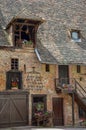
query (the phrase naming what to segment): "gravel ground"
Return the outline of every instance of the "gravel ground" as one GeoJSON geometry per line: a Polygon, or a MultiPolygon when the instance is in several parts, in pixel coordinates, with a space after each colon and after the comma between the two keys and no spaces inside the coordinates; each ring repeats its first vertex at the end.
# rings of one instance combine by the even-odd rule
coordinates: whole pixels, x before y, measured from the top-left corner
{"type": "Polygon", "coordinates": [[[58,128],[59,127],[55,128],[36,128],[32,127],[34,128],[26,126],[24,127],[18,127],[4,128],[0,128],[0,130],[86,130],[86,128],[64,128],[66,127],[58,128]]]}

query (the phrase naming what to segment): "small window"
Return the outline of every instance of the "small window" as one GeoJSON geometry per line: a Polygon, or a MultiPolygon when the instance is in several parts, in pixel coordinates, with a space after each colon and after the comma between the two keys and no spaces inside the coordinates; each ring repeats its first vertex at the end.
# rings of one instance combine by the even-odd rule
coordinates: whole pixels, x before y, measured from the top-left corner
{"type": "Polygon", "coordinates": [[[18,62],[19,62],[17,58],[13,59],[11,59],[11,70],[18,70],[18,62]]]}
{"type": "Polygon", "coordinates": [[[46,64],[46,69],[45,67],[47,73],[48,72],[50,71],[50,67],[49,64],[46,64]]]}
{"type": "Polygon", "coordinates": [[[81,42],[80,33],[80,31],[74,30],[72,30],[71,33],[71,37],[73,41],[77,42],[81,42]]]}
{"type": "Polygon", "coordinates": [[[77,65],[77,73],[81,73],[81,69],[80,65],[77,65]]]}

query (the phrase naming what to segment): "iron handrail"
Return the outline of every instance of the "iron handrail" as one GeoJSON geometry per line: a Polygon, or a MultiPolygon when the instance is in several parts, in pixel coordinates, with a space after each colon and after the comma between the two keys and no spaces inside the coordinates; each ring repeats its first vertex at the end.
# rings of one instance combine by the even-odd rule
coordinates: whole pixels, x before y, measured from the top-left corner
{"type": "Polygon", "coordinates": [[[75,89],[78,94],[78,90],[79,92],[83,97],[85,93],[86,96],[86,91],[80,84],[76,79],[74,79],[75,81],[75,89]]]}
{"type": "MultiPolygon", "coordinates": [[[[55,89],[59,88],[59,89],[63,90],[61,89],[65,86],[63,85],[67,85],[69,87],[73,87],[76,93],[77,92],[80,96],[80,94],[84,97],[85,94],[86,96],[86,90],[83,88],[77,80],[79,80],[79,78],[56,78],[55,81],[55,89]]],[[[85,99],[86,97],[85,95],[85,99]]]]}

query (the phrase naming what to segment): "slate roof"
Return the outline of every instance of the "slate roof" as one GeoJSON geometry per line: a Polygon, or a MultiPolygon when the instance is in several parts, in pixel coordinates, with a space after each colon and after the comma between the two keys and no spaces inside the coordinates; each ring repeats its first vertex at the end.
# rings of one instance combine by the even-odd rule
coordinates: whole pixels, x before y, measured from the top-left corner
{"type": "Polygon", "coordinates": [[[6,32],[2,27],[1,25],[0,27],[0,46],[11,46],[8,38],[8,34],[6,32]]]}
{"type": "MultiPolygon", "coordinates": [[[[41,63],[52,64],[57,64],[57,60],[55,58],[52,54],[52,53],[49,52],[47,48],[43,46],[40,40],[38,40],[37,43],[38,43],[37,46],[37,51],[40,58],[41,59],[39,59],[41,63]]],[[[58,61],[58,63],[59,63],[59,62],[58,61]]]]}
{"type": "MultiPolygon", "coordinates": [[[[37,44],[38,52],[40,56],[41,60],[42,63],[46,63],[67,64],[86,64],[86,1],[84,0],[40,0],[4,0],[6,1],[0,0],[0,2],[1,16],[3,20],[0,21],[2,27],[6,28],[6,27],[12,19],[24,9],[28,11],[28,18],[29,17],[35,18],[35,16],[46,19],[46,22],[45,22],[39,27],[37,36],[39,40],[38,40],[37,44]],[[81,32],[81,42],[77,43],[73,42],[69,37],[68,33],[70,29],[74,29],[82,31],[81,32]]],[[[27,15],[24,11],[22,14],[22,17],[26,17],[27,16],[23,16],[23,14],[27,15]]],[[[4,36],[1,37],[0,41],[3,44],[2,40],[4,36]]]]}
{"type": "Polygon", "coordinates": [[[39,23],[40,24],[44,22],[45,21],[44,18],[41,17],[36,15],[37,14],[34,14],[26,9],[24,7],[22,10],[15,15],[13,16],[12,20],[8,23],[6,29],[15,19],[19,18],[22,19],[20,18],[25,19],[29,19],[34,21],[38,21],[39,23]]]}

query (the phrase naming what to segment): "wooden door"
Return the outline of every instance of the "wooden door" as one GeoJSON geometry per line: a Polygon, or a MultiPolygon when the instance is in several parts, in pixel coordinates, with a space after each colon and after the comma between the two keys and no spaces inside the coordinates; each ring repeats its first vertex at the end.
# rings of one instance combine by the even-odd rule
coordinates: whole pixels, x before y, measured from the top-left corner
{"type": "Polygon", "coordinates": [[[27,125],[28,123],[28,92],[24,91],[16,91],[14,92],[0,92],[0,128],[3,127],[16,126],[27,125]]]}
{"type": "Polygon", "coordinates": [[[64,124],[63,110],[63,98],[53,98],[53,114],[54,112],[53,118],[53,122],[54,126],[63,126],[64,124]]]}
{"type": "Polygon", "coordinates": [[[68,65],[59,65],[58,68],[59,80],[60,83],[63,84],[69,84],[69,69],[68,65]]]}

